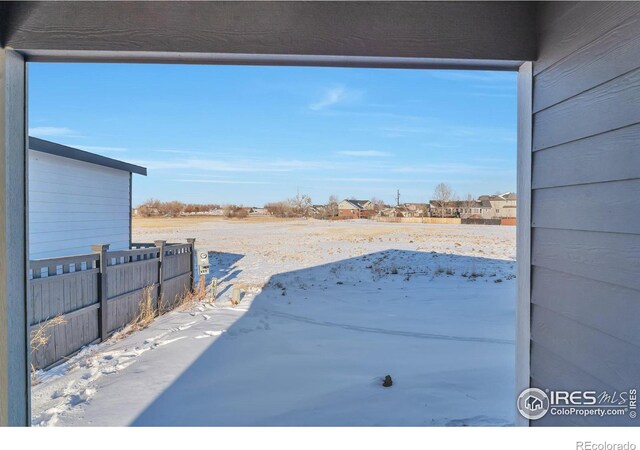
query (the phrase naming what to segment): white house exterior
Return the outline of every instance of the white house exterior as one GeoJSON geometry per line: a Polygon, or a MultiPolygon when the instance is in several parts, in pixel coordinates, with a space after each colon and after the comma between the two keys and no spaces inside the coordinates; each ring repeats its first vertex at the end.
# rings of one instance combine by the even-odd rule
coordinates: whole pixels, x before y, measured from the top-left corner
{"type": "Polygon", "coordinates": [[[133,173],[146,175],[146,168],[141,167],[37,138],[29,137],[29,259],[37,259],[89,253],[93,244],[110,244],[110,249],[117,250],[128,249],[131,242],[131,179],[133,173]]]}

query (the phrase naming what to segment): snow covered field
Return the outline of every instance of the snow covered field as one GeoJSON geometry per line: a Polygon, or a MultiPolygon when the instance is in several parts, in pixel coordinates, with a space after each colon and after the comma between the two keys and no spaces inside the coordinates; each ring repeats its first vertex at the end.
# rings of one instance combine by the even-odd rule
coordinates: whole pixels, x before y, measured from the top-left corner
{"type": "Polygon", "coordinates": [[[39,375],[41,382],[32,388],[33,424],[67,426],[92,425],[463,425],[509,425],[514,421],[515,309],[515,227],[376,223],[368,221],[329,222],[310,220],[280,221],[175,220],[160,219],[134,222],[134,241],[197,239],[196,247],[209,249],[213,277],[220,279],[216,304],[200,304],[190,310],[168,313],[143,331],[88,348],[63,365],[39,375]],[[232,308],[230,301],[233,285],[244,290],[241,304],[232,308]],[[384,376],[392,375],[393,387],[381,387],[384,376]]]}

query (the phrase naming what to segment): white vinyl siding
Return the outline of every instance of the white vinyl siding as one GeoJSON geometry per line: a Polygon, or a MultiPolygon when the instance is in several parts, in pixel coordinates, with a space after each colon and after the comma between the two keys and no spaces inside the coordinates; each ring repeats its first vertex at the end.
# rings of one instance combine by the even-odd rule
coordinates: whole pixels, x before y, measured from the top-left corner
{"type": "Polygon", "coordinates": [[[129,245],[130,225],[129,219],[130,209],[129,201],[130,177],[129,172],[31,150],[29,154],[29,251],[30,259],[36,259],[71,255],[91,252],[92,244],[108,243],[113,250],[127,249],[129,245]]]}

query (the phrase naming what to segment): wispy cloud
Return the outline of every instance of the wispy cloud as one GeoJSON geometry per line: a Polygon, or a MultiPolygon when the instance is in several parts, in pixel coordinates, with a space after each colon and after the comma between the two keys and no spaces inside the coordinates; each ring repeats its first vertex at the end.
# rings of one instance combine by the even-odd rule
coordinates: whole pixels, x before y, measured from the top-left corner
{"type": "Polygon", "coordinates": [[[496,163],[513,162],[513,161],[506,158],[502,158],[482,157],[476,157],[478,158],[473,158],[473,161],[484,162],[496,163]]]}
{"type": "Polygon", "coordinates": [[[426,164],[424,165],[398,166],[390,169],[390,173],[417,173],[440,174],[463,174],[467,175],[474,174],[484,174],[496,168],[492,167],[482,166],[477,165],[459,164],[426,164]]]}
{"type": "MultiPolygon", "coordinates": [[[[181,159],[179,160],[153,160],[131,161],[132,163],[141,165],[155,171],[176,170],[184,172],[179,177],[186,182],[195,182],[222,184],[253,184],[243,181],[251,176],[245,174],[284,174],[303,173],[310,174],[319,171],[330,171],[335,174],[337,178],[326,178],[325,181],[342,181],[401,182],[407,179],[397,178],[402,174],[463,175],[485,174],[497,168],[486,164],[393,164],[372,159],[368,161],[360,161],[355,168],[351,161],[330,159],[322,160],[309,160],[285,159],[272,161],[258,160],[246,160],[226,161],[206,159],[181,159]],[[380,170],[389,176],[380,176],[380,170]],[[185,176],[184,171],[190,173],[185,176]],[[348,177],[339,177],[343,174],[348,177]]],[[[355,153],[358,157],[378,153],[355,153]]],[[[379,152],[387,156],[387,152],[379,152]]]]}
{"type": "Polygon", "coordinates": [[[423,126],[414,126],[399,125],[395,126],[386,126],[380,129],[386,137],[399,137],[410,136],[418,134],[425,134],[434,132],[434,128],[423,126]]]}
{"type": "Polygon", "coordinates": [[[476,92],[469,94],[478,97],[488,97],[509,98],[516,98],[517,94],[516,91],[515,91],[511,93],[503,93],[492,91],[488,91],[490,92],[476,92]]]}
{"type": "Polygon", "coordinates": [[[73,147],[90,152],[99,153],[117,153],[128,152],[127,148],[121,147],[100,146],[82,145],[68,145],[73,147]]]}
{"type": "Polygon", "coordinates": [[[79,133],[69,128],[65,127],[43,126],[35,127],[29,128],[29,134],[34,136],[45,137],[79,137],[79,133]]]}
{"type": "Polygon", "coordinates": [[[384,157],[393,156],[392,154],[387,152],[374,150],[355,150],[351,151],[339,151],[335,153],[340,156],[359,157],[384,157]]]}
{"type": "Polygon", "coordinates": [[[382,127],[380,130],[385,137],[412,137],[420,134],[435,136],[440,138],[445,137],[452,142],[456,141],[475,142],[516,142],[516,134],[515,130],[504,128],[488,126],[471,126],[444,124],[445,123],[435,124],[428,126],[395,125],[382,127]]]}
{"type": "Polygon", "coordinates": [[[205,152],[188,150],[181,150],[165,149],[161,149],[159,150],[155,150],[160,153],[170,154],[191,155],[201,155],[206,154],[205,152]]]}
{"type": "Polygon", "coordinates": [[[316,111],[322,110],[333,105],[338,103],[346,98],[347,94],[346,89],[342,86],[338,86],[329,89],[326,91],[322,99],[317,102],[309,104],[309,109],[316,111]]]}
{"type": "Polygon", "coordinates": [[[488,126],[451,126],[447,128],[447,132],[451,133],[452,135],[475,141],[492,142],[506,142],[515,143],[517,138],[516,131],[517,130],[498,127],[488,126]]]}
{"type": "Polygon", "coordinates": [[[256,172],[264,170],[251,162],[227,162],[214,160],[194,159],[182,159],[180,160],[147,160],[133,161],[133,163],[142,165],[152,170],[167,170],[186,169],[215,172],[256,172]]]}
{"type": "Polygon", "coordinates": [[[243,180],[236,180],[214,179],[172,179],[171,182],[194,183],[217,184],[245,184],[249,185],[254,184],[273,184],[275,183],[263,181],[243,180]]]}
{"type": "Polygon", "coordinates": [[[352,109],[330,110],[321,111],[324,115],[331,116],[360,117],[365,118],[376,118],[403,121],[414,123],[423,123],[431,119],[423,115],[414,115],[402,113],[398,113],[379,111],[372,111],[367,103],[367,107],[360,110],[352,109]]]}
{"type": "Polygon", "coordinates": [[[292,160],[276,160],[272,162],[268,162],[263,165],[268,169],[271,169],[275,171],[285,171],[305,169],[326,169],[331,167],[327,161],[305,160],[300,160],[294,159],[292,160]]]}
{"type": "Polygon", "coordinates": [[[277,160],[273,161],[253,160],[247,160],[227,161],[207,159],[181,159],[179,160],[147,160],[131,161],[136,164],[139,164],[152,170],[178,170],[182,169],[213,173],[226,172],[247,173],[270,172],[289,172],[298,170],[313,169],[330,169],[334,167],[330,161],[293,160],[277,160]]]}
{"type": "Polygon", "coordinates": [[[397,178],[375,177],[333,177],[331,178],[325,178],[317,179],[314,181],[333,182],[363,183],[365,184],[380,183],[422,183],[424,180],[417,179],[413,180],[404,178],[397,178]]]}

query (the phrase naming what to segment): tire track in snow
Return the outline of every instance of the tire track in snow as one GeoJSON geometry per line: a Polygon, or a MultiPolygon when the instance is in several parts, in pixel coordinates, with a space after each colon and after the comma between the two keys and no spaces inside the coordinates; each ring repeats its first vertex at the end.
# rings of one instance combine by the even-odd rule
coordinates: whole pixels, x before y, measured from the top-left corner
{"type": "Polygon", "coordinates": [[[340,328],[352,331],[364,332],[425,339],[454,341],[471,342],[485,343],[507,345],[516,345],[513,340],[494,338],[489,338],[466,336],[458,336],[437,334],[384,329],[380,328],[360,326],[326,321],[319,321],[306,317],[282,312],[268,311],[269,314],[279,317],[315,325],[340,328]]]}

